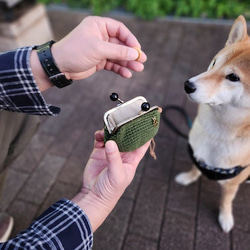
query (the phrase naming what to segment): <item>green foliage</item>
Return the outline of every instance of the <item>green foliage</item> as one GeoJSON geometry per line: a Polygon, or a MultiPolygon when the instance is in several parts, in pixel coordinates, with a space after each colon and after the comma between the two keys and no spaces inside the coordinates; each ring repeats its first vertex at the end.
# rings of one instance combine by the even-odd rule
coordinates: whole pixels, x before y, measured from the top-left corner
{"type": "Polygon", "coordinates": [[[159,8],[159,1],[145,0],[127,0],[125,5],[126,9],[132,12],[138,16],[143,18],[146,19],[151,19],[162,14],[159,8]]]}
{"type": "Polygon", "coordinates": [[[104,12],[106,12],[118,7],[120,3],[118,0],[91,0],[90,6],[92,7],[94,14],[100,14],[104,12]]]}
{"type": "Polygon", "coordinates": [[[137,16],[147,20],[153,19],[157,17],[170,15],[179,16],[199,17],[220,18],[235,18],[241,14],[245,14],[249,15],[250,0],[55,0],[51,1],[47,0],[41,0],[39,1],[46,4],[55,3],[62,3],[66,4],[71,7],[79,7],[90,8],[93,12],[93,14],[101,14],[108,11],[112,10],[116,8],[121,8],[125,10],[133,13],[137,16]]]}

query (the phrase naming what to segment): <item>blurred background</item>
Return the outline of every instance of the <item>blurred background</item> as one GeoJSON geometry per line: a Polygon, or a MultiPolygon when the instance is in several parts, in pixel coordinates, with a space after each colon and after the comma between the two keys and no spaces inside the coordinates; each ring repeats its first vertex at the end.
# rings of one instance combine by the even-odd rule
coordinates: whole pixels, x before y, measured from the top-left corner
{"type": "Polygon", "coordinates": [[[44,42],[54,37],[53,36],[46,14],[45,6],[48,8],[66,8],[74,10],[87,10],[89,14],[100,15],[106,15],[114,11],[123,14],[131,15],[144,20],[153,20],[166,17],[183,17],[209,19],[233,19],[242,13],[247,20],[250,16],[249,5],[250,7],[250,0],[162,0],[51,0],[0,0],[0,52],[22,46],[44,42]],[[34,31],[36,34],[34,37],[34,31]]]}
{"type": "Polygon", "coordinates": [[[240,14],[244,14],[245,16],[249,16],[249,0],[176,0],[108,0],[56,0],[52,1],[46,0],[40,0],[40,2],[47,4],[56,3],[60,4],[64,4],[70,7],[77,8],[87,8],[91,10],[94,14],[101,14],[111,10],[118,9],[122,10],[126,12],[130,12],[139,17],[146,19],[152,19],[165,16],[181,16],[196,17],[219,18],[234,18],[240,14]]]}

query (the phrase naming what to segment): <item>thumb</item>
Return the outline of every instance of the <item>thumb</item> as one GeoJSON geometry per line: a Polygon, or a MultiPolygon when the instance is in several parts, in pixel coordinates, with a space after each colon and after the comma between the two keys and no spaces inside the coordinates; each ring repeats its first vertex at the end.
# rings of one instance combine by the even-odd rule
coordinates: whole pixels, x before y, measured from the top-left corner
{"type": "Polygon", "coordinates": [[[120,177],[124,175],[124,171],[123,164],[119,150],[117,145],[114,141],[110,140],[106,142],[105,146],[106,154],[108,165],[108,170],[111,176],[114,181],[119,181],[120,177]]]}
{"type": "Polygon", "coordinates": [[[124,45],[116,44],[108,42],[105,42],[103,50],[102,50],[104,58],[107,58],[112,60],[131,61],[135,60],[140,56],[138,51],[134,48],[129,47],[124,45]]]}

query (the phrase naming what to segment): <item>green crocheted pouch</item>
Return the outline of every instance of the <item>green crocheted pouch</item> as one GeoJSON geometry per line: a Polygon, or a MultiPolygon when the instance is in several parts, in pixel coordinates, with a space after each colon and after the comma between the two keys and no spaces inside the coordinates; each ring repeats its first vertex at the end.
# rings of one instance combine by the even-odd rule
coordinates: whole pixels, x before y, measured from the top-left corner
{"type": "Polygon", "coordinates": [[[125,152],[132,151],[138,148],[143,145],[151,139],[157,134],[159,128],[160,120],[160,107],[155,106],[146,111],[141,111],[141,105],[147,100],[143,97],[137,97],[126,103],[121,104],[121,105],[105,113],[104,118],[105,123],[104,130],[105,135],[104,138],[104,142],[110,140],[114,140],[117,144],[120,152],[125,152]]]}

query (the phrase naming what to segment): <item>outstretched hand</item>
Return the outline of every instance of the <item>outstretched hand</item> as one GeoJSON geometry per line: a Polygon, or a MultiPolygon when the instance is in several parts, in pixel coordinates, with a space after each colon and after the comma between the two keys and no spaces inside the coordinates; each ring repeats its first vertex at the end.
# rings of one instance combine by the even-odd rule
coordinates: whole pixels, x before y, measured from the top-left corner
{"type": "Polygon", "coordinates": [[[128,152],[120,153],[116,144],[114,141],[109,141],[104,145],[103,139],[104,136],[103,131],[97,131],[95,135],[95,143],[93,151],[87,164],[84,173],[82,191],[72,200],[80,205],[87,215],[91,223],[94,232],[102,223],[115,206],[127,187],[133,179],[138,165],[149,146],[149,142],[143,146],[132,152],[128,152]]]}

